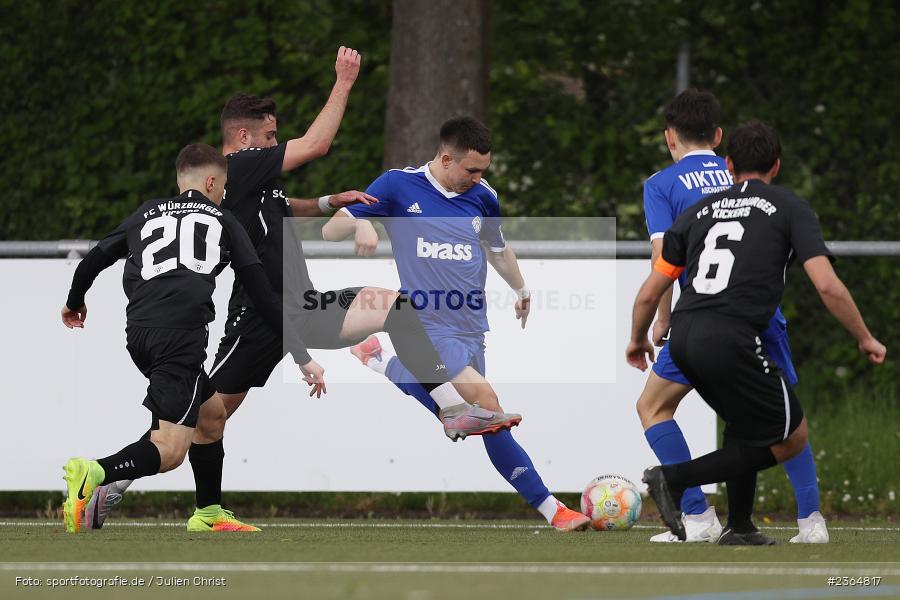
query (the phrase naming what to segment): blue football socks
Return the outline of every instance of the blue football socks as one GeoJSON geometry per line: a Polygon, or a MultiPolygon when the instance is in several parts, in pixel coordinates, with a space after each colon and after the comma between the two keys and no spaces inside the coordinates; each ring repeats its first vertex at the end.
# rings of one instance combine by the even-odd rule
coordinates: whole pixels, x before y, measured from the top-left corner
{"type": "Polygon", "coordinates": [[[798,512],[798,518],[807,518],[811,513],[819,510],[819,489],[817,480],[816,467],[811,447],[808,442],[801,453],[782,464],[794,489],[798,512]]]}
{"type": "MultiPolygon", "coordinates": [[[[649,444],[662,465],[676,464],[691,461],[691,455],[683,434],[675,420],[667,420],[650,427],[645,432],[645,436],[649,444]]],[[[699,487],[692,487],[685,490],[681,502],[681,508],[683,513],[690,515],[702,514],[708,507],[705,496],[699,487]]]]}

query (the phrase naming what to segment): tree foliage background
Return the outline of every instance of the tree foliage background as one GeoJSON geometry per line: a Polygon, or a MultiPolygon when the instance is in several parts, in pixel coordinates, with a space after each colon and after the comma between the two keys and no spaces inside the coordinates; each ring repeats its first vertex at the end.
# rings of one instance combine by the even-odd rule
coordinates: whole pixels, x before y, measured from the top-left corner
{"type": "MultiPolygon", "coordinates": [[[[671,162],[661,137],[661,109],[674,93],[675,58],[682,41],[691,43],[691,85],[713,91],[723,104],[725,131],[744,120],[758,117],[775,125],[785,145],[780,183],[795,189],[816,207],[828,239],[899,239],[900,118],[900,13],[894,4],[875,0],[740,2],[680,2],[560,0],[554,3],[493,0],[488,116],[495,133],[495,162],[488,178],[503,198],[505,214],[537,216],[617,216],[619,239],[645,239],[641,197],[643,179],[671,162]]],[[[200,0],[155,2],[0,0],[0,53],[5,84],[0,92],[0,125],[9,137],[0,170],[5,189],[0,201],[0,239],[98,238],[145,199],[174,193],[173,158],[180,147],[195,140],[219,145],[218,115],[224,100],[237,90],[273,95],[279,104],[280,138],[301,136],[324,102],[333,82],[333,55],[341,43],[361,49],[365,63],[332,153],[285,180],[289,194],[311,198],[338,189],[362,188],[381,172],[391,26],[390,1],[310,0],[305,2],[200,0]]],[[[877,373],[854,352],[852,340],[823,309],[797,268],[784,300],[801,377],[823,390],[857,380],[868,386],[897,380],[896,360],[877,373]]],[[[837,266],[875,331],[889,347],[896,347],[900,307],[896,259],[842,259],[837,266]]]]}

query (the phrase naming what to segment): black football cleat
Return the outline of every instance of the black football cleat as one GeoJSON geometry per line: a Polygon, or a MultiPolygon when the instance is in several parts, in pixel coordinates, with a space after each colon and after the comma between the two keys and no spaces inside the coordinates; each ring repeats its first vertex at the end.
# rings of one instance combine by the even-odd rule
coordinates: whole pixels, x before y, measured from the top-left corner
{"type": "Polygon", "coordinates": [[[739,533],[727,526],[719,538],[718,545],[745,546],[767,546],[776,544],[775,540],[758,531],[739,533]]]}
{"type": "Polygon", "coordinates": [[[672,496],[660,466],[645,469],[642,481],[647,484],[649,493],[657,504],[662,519],[672,533],[681,541],[686,541],[686,533],[682,519],[682,514],[680,508],[672,496]]]}

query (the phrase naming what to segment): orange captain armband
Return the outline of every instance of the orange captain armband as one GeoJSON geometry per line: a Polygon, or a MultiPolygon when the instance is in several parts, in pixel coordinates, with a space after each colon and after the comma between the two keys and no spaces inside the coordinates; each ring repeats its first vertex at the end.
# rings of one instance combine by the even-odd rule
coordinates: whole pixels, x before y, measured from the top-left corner
{"type": "Polygon", "coordinates": [[[669,263],[660,255],[654,265],[654,270],[675,281],[681,275],[685,268],[684,266],[676,266],[669,263]]]}

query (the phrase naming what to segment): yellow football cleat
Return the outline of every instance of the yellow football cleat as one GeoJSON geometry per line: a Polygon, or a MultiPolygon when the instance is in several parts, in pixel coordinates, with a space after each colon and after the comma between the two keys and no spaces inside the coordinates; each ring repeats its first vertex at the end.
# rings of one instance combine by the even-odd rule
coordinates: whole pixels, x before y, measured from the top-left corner
{"type": "Polygon", "coordinates": [[[72,458],[63,467],[65,474],[63,478],[67,483],[68,492],[63,508],[66,531],[70,533],[77,533],[81,530],[85,506],[90,500],[96,487],[103,481],[105,474],[102,467],[95,461],[79,458],[72,458]]]}
{"type": "Polygon", "coordinates": [[[222,508],[220,505],[214,505],[200,509],[196,509],[194,515],[188,520],[187,527],[187,531],[192,532],[257,532],[261,530],[256,527],[242,522],[234,517],[233,512],[222,508]]]}

